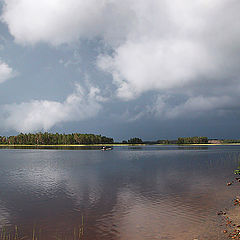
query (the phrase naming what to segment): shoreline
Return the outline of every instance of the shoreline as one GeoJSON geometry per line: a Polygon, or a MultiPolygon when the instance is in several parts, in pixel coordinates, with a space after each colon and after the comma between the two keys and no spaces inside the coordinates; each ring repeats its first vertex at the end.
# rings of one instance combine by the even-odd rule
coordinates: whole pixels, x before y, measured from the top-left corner
{"type": "MultiPolygon", "coordinates": [[[[239,196],[235,196],[231,201],[231,205],[228,209],[222,210],[217,213],[218,216],[222,216],[222,219],[225,224],[219,225],[223,227],[223,229],[222,231],[228,239],[240,239],[240,207],[239,209],[240,203],[240,198],[239,196]]],[[[235,177],[238,175],[235,175],[234,179],[226,184],[229,187],[234,184],[239,184],[240,180],[240,177],[235,177]]]]}
{"type": "Polygon", "coordinates": [[[48,145],[44,144],[32,145],[10,144],[0,144],[0,147],[5,147],[3,146],[10,147],[90,147],[113,146],[131,146],[148,145],[146,144],[112,144],[106,143],[108,144],[76,144],[72,145],[66,144],[61,144],[51,145],[53,144],[48,145]]]}
{"type": "Polygon", "coordinates": [[[92,147],[111,146],[224,146],[239,145],[240,147],[240,143],[231,143],[213,144],[149,144],[145,143],[141,144],[131,144],[113,143],[107,143],[105,144],[54,144],[56,145],[51,144],[47,145],[47,144],[30,145],[26,144],[0,144],[0,147],[92,147]]]}

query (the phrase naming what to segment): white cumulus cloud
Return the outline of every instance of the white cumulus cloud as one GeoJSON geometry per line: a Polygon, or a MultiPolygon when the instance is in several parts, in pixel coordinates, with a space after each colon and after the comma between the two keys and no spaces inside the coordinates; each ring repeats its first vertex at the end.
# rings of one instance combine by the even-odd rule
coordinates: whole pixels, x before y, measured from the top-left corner
{"type": "Polygon", "coordinates": [[[110,41],[115,39],[118,42],[124,29],[128,28],[124,21],[122,24],[120,20],[125,20],[131,17],[129,10],[123,9],[123,5],[111,0],[90,0],[86,1],[82,0],[43,0],[39,1],[35,0],[4,0],[4,4],[3,13],[1,19],[8,25],[10,33],[13,35],[16,41],[21,44],[34,44],[40,42],[46,42],[55,45],[76,41],[80,39],[92,38],[105,35],[110,41]],[[120,29],[117,34],[116,28],[120,29]]]}
{"type": "Polygon", "coordinates": [[[113,54],[103,54],[98,57],[98,66],[103,70],[111,74],[115,83],[118,87],[117,95],[122,99],[129,100],[137,97],[143,93],[151,90],[160,91],[176,90],[184,87],[189,91],[192,85],[201,83],[203,79],[208,78],[209,83],[221,84],[222,79],[227,79],[228,83],[234,84],[240,73],[238,67],[240,60],[239,56],[240,48],[238,43],[240,39],[240,26],[239,22],[235,21],[238,15],[236,9],[240,10],[240,4],[236,1],[208,1],[204,0],[192,1],[187,0],[181,1],[177,0],[169,1],[139,1],[139,6],[135,8],[135,16],[138,20],[137,28],[132,30],[125,42],[114,48],[113,54]]]}
{"type": "MultiPolygon", "coordinates": [[[[221,99],[222,96],[234,98],[231,92],[226,89],[238,89],[240,70],[239,66],[240,60],[240,21],[238,21],[240,8],[240,2],[236,0],[156,0],[87,0],[44,0],[40,1],[34,0],[3,0],[4,4],[1,18],[7,25],[16,42],[22,44],[35,44],[39,42],[43,42],[55,45],[67,44],[84,39],[101,39],[111,51],[106,51],[102,48],[102,52],[97,59],[97,64],[100,69],[111,75],[117,90],[117,97],[122,100],[129,100],[137,98],[146,92],[154,91],[160,94],[176,95],[180,93],[186,97],[186,104],[180,107],[175,105],[175,112],[185,111],[186,108],[191,109],[194,101],[199,101],[209,107],[209,101],[214,108],[225,107],[225,101],[216,101],[220,104],[215,104],[214,98],[221,99]],[[206,99],[200,101],[202,96],[206,99]]],[[[53,109],[58,108],[58,103],[51,102],[53,109]]],[[[230,101],[233,105],[238,99],[236,96],[235,100],[230,101]]],[[[196,109],[203,107],[195,104],[196,109]]]]}
{"type": "Polygon", "coordinates": [[[0,83],[2,83],[11,78],[14,76],[14,72],[12,68],[10,67],[5,63],[1,61],[0,62],[0,83]]]}
{"type": "Polygon", "coordinates": [[[196,78],[200,75],[204,76],[214,70],[214,65],[209,61],[211,58],[206,51],[201,45],[185,40],[162,40],[149,40],[142,42],[128,42],[117,49],[115,54],[113,57],[105,56],[99,56],[98,64],[103,70],[107,71],[113,75],[114,82],[118,85],[118,96],[127,100],[137,97],[142,93],[151,90],[165,90],[167,89],[181,87],[187,84],[191,81],[196,81],[196,78]]]}
{"type": "Polygon", "coordinates": [[[25,44],[25,43],[29,43],[33,44],[40,41],[46,42],[50,42],[53,44],[60,44],[66,42],[70,42],[78,39],[78,37],[85,36],[89,37],[97,31],[95,24],[95,20],[100,19],[100,10],[103,4],[103,1],[92,0],[86,1],[82,1],[70,0],[66,1],[62,0],[51,0],[53,1],[43,0],[39,1],[33,0],[6,0],[2,17],[2,20],[8,24],[10,32],[15,38],[17,42],[25,44]]]}
{"type": "Polygon", "coordinates": [[[45,100],[33,100],[28,102],[24,102],[17,104],[8,104],[0,107],[1,115],[1,120],[3,127],[9,129],[13,129],[19,132],[29,132],[41,130],[47,131],[55,125],[59,123],[70,121],[78,121],[87,119],[93,117],[98,114],[98,113],[101,108],[101,98],[99,101],[99,89],[92,87],[87,91],[83,89],[80,85],[76,85],[76,89],[75,92],[68,96],[64,102],[51,101],[45,100]]]}

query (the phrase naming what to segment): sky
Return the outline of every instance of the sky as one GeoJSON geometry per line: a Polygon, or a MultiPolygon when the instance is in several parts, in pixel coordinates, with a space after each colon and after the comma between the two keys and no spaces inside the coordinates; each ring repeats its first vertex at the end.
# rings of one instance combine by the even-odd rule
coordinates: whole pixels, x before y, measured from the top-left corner
{"type": "Polygon", "coordinates": [[[42,131],[68,133],[76,132],[100,134],[112,137],[117,141],[126,140],[132,137],[140,137],[145,140],[172,139],[182,136],[206,136],[210,138],[240,138],[239,130],[240,124],[240,23],[239,18],[240,4],[239,0],[147,0],[50,0],[0,0],[0,135],[8,135],[42,131]]]}

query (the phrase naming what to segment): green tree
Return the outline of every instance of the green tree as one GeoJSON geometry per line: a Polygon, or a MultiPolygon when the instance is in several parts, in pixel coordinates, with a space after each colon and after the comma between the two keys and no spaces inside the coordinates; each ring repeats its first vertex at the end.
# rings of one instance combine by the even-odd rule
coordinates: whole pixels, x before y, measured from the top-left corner
{"type": "Polygon", "coordinates": [[[139,144],[143,143],[142,139],[140,138],[134,137],[136,138],[130,138],[128,141],[129,144],[139,144]]]}

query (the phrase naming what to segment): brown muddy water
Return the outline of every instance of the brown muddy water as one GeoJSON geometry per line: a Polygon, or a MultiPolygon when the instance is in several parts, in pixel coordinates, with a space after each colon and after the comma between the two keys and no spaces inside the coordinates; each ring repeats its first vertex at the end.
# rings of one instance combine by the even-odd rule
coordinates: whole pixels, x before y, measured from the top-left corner
{"type": "Polygon", "coordinates": [[[217,215],[217,211],[232,207],[232,200],[240,191],[240,182],[228,187],[226,183],[234,178],[233,171],[239,166],[240,146],[215,146],[189,147],[167,146],[146,146],[144,147],[116,147],[111,151],[101,151],[97,149],[86,150],[22,149],[0,149],[0,225],[10,231],[18,225],[19,235],[31,237],[33,229],[40,239],[46,240],[55,239],[74,239],[74,235],[83,223],[84,229],[83,240],[152,240],[156,239],[165,240],[220,239],[227,239],[223,233],[222,218],[217,215]]]}

